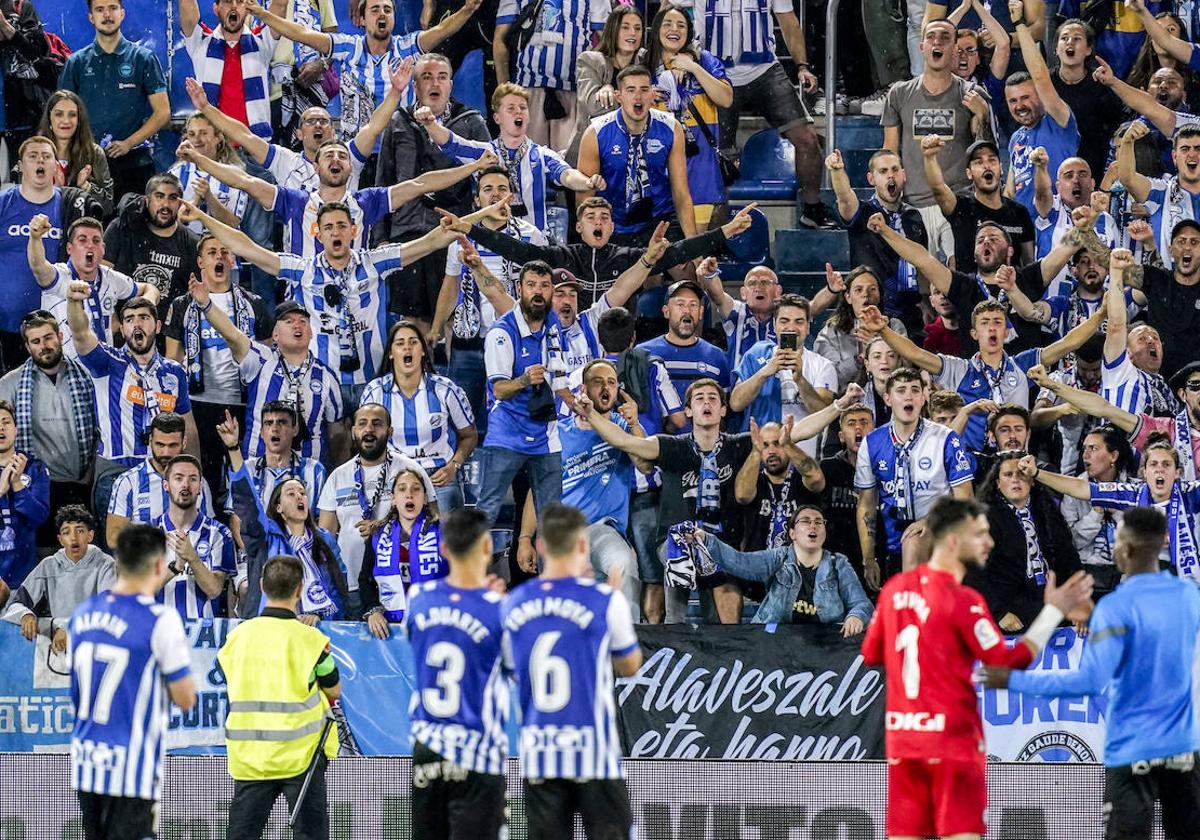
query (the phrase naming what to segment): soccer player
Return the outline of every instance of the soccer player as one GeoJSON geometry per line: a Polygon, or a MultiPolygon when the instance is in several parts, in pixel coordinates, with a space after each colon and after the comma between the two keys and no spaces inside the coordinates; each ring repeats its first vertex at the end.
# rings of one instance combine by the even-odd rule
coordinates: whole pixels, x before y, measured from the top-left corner
{"type": "Polygon", "coordinates": [[[505,835],[506,782],[504,772],[507,749],[505,726],[510,701],[501,661],[501,595],[488,589],[486,571],[493,554],[489,517],[474,507],[454,509],[441,525],[441,544],[451,568],[444,579],[414,585],[404,626],[413,648],[417,683],[411,706],[413,741],[412,803],[415,840],[454,837],[494,840],[505,835]]]}
{"type": "Polygon", "coordinates": [[[590,565],[586,518],[575,508],[556,503],[545,507],[539,521],[537,547],[544,560],[543,573],[511,594],[503,606],[505,659],[517,678],[522,719],[520,754],[530,840],[555,840],[571,836],[575,813],[580,814],[588,838],[631,837],[632,817],[620,758],[621,750],[613,693],[613,665],[620,676],[633,676],[642,663],[642,654],[632,624],[629,604],[620,593],[620,583],[611,572],[607,586],[583,577],[590,565]]]}
{"type": "Polygon", "coordinates": [[[971,673],[974,661],[1023,669],[1029,665],[1065,616],[1089,601],[1092,579],[1080,571],[1060,587],[1050,572],[1044,595],[1045,605],[1020,641],[1010,650],[980,594],[960,583],[968,567],[982,567],[993,544],[984,506],[972,499],[942,498],[931,508],[925,521],[934,546],[929,563],[896,575],[883,587],[861,651],[865,664],[885,667],[887,692],[885,724],[888,767],[888,836],[894,840],[933,837],[977,840],[985,830],[986,764],[981,720],[971,673]]]}
{"type": "Polygon", "coordinates": [[[1200,838],[1200,770],[1195,761],[1200,742],[1191,675],[1200,627],[1200,594],[1194,584],[1159,570],[1159,553],[1166,537],[1167,523],[1162,511],[1149,507],[1127,509],[1117,532],[1114,562],[1126,579],[1098,604],[1089,621],[1089,635],[1078,670],[1028,674],[1001,667],[986,667],[984,685],[1048,697],[1097,695],[1108,689],[1109,706],[1106,715],[1104,808],[1107,840],[1148,840],[1152,833],[1154,799],[1161,801],[1163,827],[1168,838],[1200,838]]]}
{"type": "Polygon", "coordinates": [[[166,567],[165,536],[160,530],[139,523],[123,530],[116,546],[117,581],[111,590],[91,597],[76,608],[70,620],[71,690],[75,719],[71,743],[72,787],[77,791],[86,840],[116,837],[155,837],[168,716],[167,698],[186,711],[195,705],[197,696],[190,670],[190,648],[178,611],[153,601],[166,567]]]}

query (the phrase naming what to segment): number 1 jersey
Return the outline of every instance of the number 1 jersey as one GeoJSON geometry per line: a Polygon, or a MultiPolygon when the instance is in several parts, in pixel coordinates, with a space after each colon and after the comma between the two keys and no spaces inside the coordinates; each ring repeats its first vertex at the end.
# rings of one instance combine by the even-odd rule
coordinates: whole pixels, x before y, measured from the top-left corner
{"type": "Polygon", "coordinates": [[[866,665],[883,666],[886,674],[886,753],[888,758],[914,758],[975,759],[984,749],[982,726],[972,674],[975,661],[1024,669],[1032,659],[1028,646],[1019,643],[1009,650],[980,593],[958,582],[952,574],[924,565],[892,577],[881,591],[875,613],[863,640],[862,653],[866,665]]]}

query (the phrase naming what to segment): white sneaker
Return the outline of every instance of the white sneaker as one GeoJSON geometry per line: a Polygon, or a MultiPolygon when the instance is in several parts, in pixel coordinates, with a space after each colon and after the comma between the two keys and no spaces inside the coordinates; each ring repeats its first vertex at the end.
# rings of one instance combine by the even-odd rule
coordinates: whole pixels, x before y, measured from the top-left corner
{"type": "Polygon", "coordinates": [[[863,115],[876,116],[882,116],[887,90],[883,89],[878,91],[861,101],[860,112],[863,115]]]}

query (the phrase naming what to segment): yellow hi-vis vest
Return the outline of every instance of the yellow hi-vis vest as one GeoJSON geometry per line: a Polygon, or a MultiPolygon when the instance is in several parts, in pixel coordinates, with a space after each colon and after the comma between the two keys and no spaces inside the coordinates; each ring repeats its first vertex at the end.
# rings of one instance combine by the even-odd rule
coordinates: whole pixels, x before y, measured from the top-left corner
{"type": "MultiPolygon", "coordinates": [[[[308,685],[316,662],[330,640],[322,632],[299,621],[260,616],[243,622],[232,630],[217,657],[226,677],[229,706],[225,729],[229,774],[236,780],[253,781],[293,777],[306,771],[317,745],[329,704],[316,684],[308,685]]],[[[332,759],[337,753],[337,733],[332,728],[325,742],[325,753],[332,759]]]]}

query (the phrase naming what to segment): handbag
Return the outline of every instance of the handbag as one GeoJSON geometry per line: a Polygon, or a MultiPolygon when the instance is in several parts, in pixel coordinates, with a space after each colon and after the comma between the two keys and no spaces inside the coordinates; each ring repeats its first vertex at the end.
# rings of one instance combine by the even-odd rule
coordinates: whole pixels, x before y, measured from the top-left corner
{"type": "Polygon", "coordinates": [[[701,116],[694,102],[689,99],[688,109],[711,148],[716,152],[723,184],[727,187],[737,182],[740,176],[740,167],[738,161],[719,147],[708,125],[701,116]]]}

